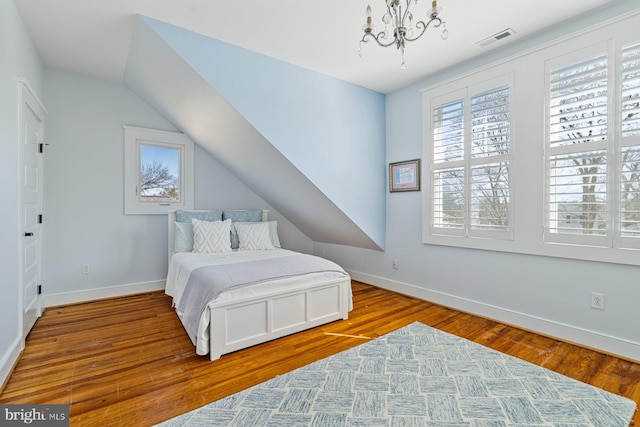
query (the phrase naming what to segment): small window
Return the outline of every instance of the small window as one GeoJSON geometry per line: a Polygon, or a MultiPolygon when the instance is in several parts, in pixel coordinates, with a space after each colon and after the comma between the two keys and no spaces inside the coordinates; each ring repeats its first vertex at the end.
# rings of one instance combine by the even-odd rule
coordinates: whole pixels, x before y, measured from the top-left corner
{"type": "Polygon", "coordinates": [[[181,133],[177,133],[125,126],[125,214],[166,214],[169,209],[184,208],[193,208],[193,142],[181,133]]]}

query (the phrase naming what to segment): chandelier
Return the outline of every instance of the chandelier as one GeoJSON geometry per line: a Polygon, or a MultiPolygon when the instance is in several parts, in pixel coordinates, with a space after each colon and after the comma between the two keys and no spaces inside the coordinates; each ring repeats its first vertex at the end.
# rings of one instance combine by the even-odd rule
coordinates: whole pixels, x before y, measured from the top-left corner
{"type": "Polygon", "coordinates": [[[426,31],[431,23],[435,27],[442,27],[441,38],[444,40],[448,38],[448,33],[445,22],[438,17],[441,10],[437,5],[437,0],[432,1],[432,7],[426,12],[426,19],[422,20],[417,20],[414,24],[414,16],[411,10],[412,3],[417,4],[419,0],[386,0],[387,12],[383,15],[382,20],[384,24],[384,30],[376,34],[376,29],[372,22],[371,7],[367,5],[366,14],[366,24],[363,26],[364,34],[359,44],[358,51],[359,56],[362,56],[362,44],[367,42],[369,38],[373,38],[381,47],[388,47],[394,45],[401,53],[402,58],[400,68],[405,70],[404,52],[406,42],[414,41],[420,38],[426,31]]]}

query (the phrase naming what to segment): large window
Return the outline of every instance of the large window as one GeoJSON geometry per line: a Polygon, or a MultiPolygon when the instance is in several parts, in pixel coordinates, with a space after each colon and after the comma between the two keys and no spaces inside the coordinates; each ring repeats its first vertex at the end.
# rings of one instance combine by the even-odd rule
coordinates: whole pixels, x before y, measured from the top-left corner
{"type": "Polygon", "coordinates": [[[634,13],[513,55],[425,88],[422,94],[422,243],[598,261],[640,265],[640,90],[640,39],[637,35],[640,13],[634,13]]]}
{"type": "Polygon", "coordinates": [[[166,214],[169,209],[193,208],[193,143],[182,134],[127,126],[125,130],[125,214],[166,214]]]}
{"type": "Polygon", "coordinates": [[[508,239],[512,237],[512,215],[509,177],[511,142],[511,119],[510,115],[511,95],[511,77],[501,77],[429,98],[430,124],[429,128],[428,147],[430,162],[430,174],[427,180],[432,195],[427,206],[429,214],[430,235],[446,235],[472,238],[474,237],[508,239]]]}
{"type": "Polygon", "coordinates": [[[611,43],[605,46],[578,52],[574,55],[547,62],[548,92],[546,154],[548,169],[545,241],[603,247],[640,247],[640,106],[640,45],[625,46],[618,54],[611,43]],[[620,72],[614,72],[617,59],[621,65],[620,72]]]}

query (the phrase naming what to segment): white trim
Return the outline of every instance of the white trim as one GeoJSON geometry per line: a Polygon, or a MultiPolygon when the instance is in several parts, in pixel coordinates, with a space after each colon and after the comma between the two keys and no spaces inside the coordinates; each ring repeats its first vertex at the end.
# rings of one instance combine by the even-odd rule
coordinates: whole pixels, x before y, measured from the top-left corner
{"type": "Polygon", "coordinates": [[[9,378],[10,375],[14,366],[17,362],[24,347],[24,342],[21,337],[17,337],[8,349],[4,353],[0,362],[0,387],[2,387],[9,378]]]}
{"type": "Polygon", "coordinates": [[[539,334],[598,351],[617,356],[640,364],[640,343],[596,332],[503,308],[456,296],[369,274],[351,270],[346,270],[352,279],[358,281],[441,305],[475,315],[497,321],[539,334]]]}
{"type": "Polygon", "coordinates": [[[48,114],[47,110],[44,105],[27,79],[22,77],[18,77],[17,80],[18,83],[23,85],[27,90],[44,114],[44,116],[48,114]]]}
{"type": "Polygon", "coordinates": [[[165,280],[153,281],[99,288],[73,292],[45,295],[43,305],[47,307],[77,303],[109,298],[124,296],[161,290],[165,290],[165,280]]]}

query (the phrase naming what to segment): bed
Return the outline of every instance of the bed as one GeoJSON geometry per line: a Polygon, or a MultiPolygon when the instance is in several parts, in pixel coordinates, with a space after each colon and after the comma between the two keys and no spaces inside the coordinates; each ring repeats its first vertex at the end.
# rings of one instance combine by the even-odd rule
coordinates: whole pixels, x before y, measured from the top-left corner
{"type": "Polygon", "coordinates": [[[199,356],[209,354],[210,360],[215,360],[225,354],[341,319],[347,319],[352,306],[351,280],[348,274],[338,265],[322,258],[280,248],[276,222],[267,220],[268,210],[195,210],[168,212],[168,242],[169,266],[165,292],[173,298],[173,305],[199,356]],[[229,234],[232,249],[219,250],[203,247],[201,230],[214,230],[208,240],[224,240],[226,223],[230,223],[229,234]],[[254,241],[249,241],[259,234],[265,247],[254,241]],[[188,219],[203,218],[189,224],[188,219]]]}

